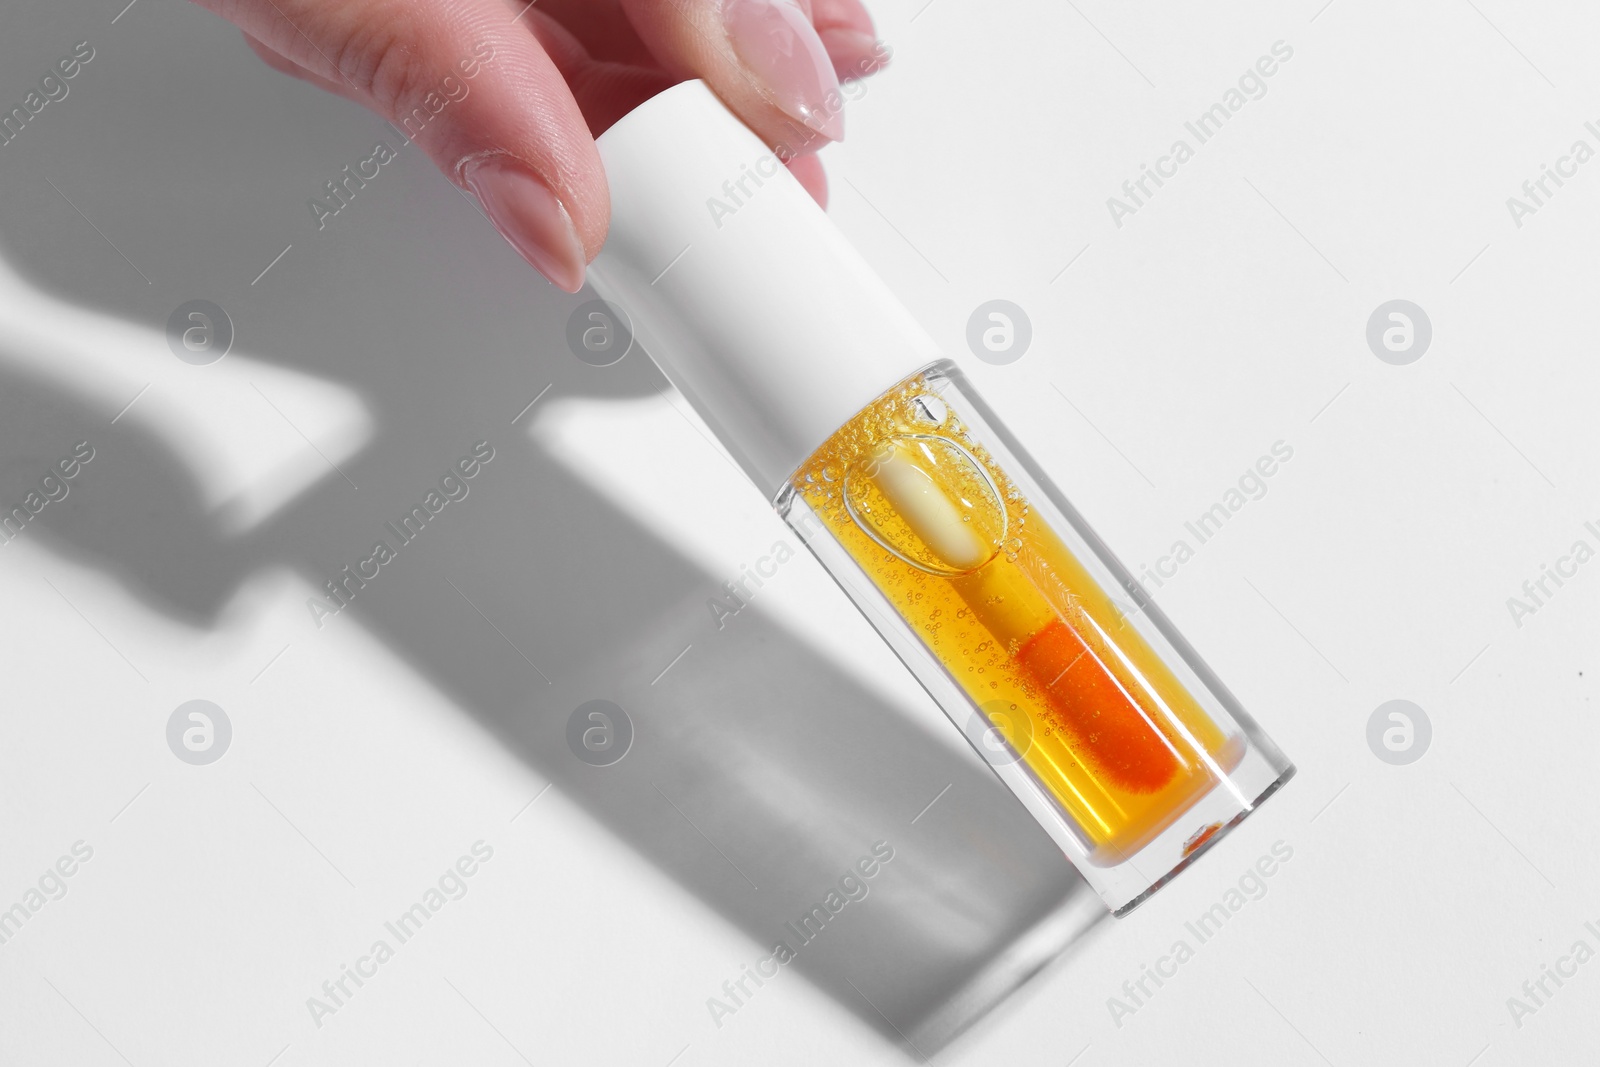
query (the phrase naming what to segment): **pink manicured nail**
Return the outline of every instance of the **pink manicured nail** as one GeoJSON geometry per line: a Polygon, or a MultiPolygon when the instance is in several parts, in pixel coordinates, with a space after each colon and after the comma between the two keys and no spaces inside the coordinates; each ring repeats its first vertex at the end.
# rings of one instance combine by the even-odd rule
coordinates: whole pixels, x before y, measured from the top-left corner
{"type": "Polygon", "coordinates": [[[542,180],[515,160],[502,156],[492,156],[470,163],[462,175],[465,182],[479,200],[491,221],[512,247],[558,288],[574,294],[584,285],[586,256],[572,219],[558,198],[542,180]]]}
{"type": "Polygon", "coordinates": [[[819,36],[831,58],[836,75],[841,82],[864,78],[884,68],[889,63],[890,49],[870,34],[851,29],[836,27],[819,31],[819,36]]]}
{"type": "Polygon", "coordinates": [[[833,63],[805,12],[792,0],[728,0],[723,9],[724,23],[736,53],[749,71],[763,84],[773,104],[788,115],[831,140],[840,141],[844,137],[843,101],[833,63]]]}

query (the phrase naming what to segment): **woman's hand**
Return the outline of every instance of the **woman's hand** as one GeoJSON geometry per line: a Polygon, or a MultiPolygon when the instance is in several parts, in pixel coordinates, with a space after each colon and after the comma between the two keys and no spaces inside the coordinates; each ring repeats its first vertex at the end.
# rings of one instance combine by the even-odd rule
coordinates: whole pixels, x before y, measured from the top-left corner
{"type": "Polygon", "coordinates": [[[780,155],[819,201],[825,198],[825,179],[812,151],[844,135],[840,81],[865,76],[883,65],[887,57],[859,0],[535,0],[230,0],[196,0],[241,27],[254,50],[270,65],[363,104],[403,129],[451,180],[472,192],[510,245],[553,283],[571,293],[582,286],[586,264],[601,248],[610,218],[607,186],[593,137],[646,98],[682,79],[700,77],[780,155]]]}

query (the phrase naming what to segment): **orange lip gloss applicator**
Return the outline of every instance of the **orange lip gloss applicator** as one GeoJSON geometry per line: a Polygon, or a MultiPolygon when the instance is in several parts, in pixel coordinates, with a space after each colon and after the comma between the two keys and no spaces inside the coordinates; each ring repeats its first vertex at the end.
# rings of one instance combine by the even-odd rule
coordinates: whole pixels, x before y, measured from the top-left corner
{"type": "Polygon", "coordinates": [[[764,144],[698,82],[685,82],[638,107],[598,139],[611,188],[612,232],[589,274],[597,290],[631,321],[637,339],[946,713],[1117,914],[1124,914],[1176,874],[1291,777],[1294,770],[1126,570],[764,144]]]}

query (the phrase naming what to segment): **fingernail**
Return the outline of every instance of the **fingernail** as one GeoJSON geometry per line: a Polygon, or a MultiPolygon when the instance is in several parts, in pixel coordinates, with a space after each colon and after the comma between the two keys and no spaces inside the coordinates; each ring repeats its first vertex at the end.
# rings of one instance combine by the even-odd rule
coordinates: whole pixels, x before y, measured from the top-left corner
{"type": "Polygon", "coordinates": [[[462,174],[465,182],[478,199],[492,223],[513,248],[553,284],[566,292],[576,293],[584,283],[586,256],[572,219],[559,199],[541,179],[515,160],[502,156],[492,156],[470,163],[462,174]]]}
{"type": "Polygon", "coordinates": [[[836,27],[819,31],[819,36],[832,62],[837,78],[842,82],[863,78],[876,72],[888,65],[890,49],[870,34],[847,28],[836,27]]]}
{"type": "Polygon", "coordinates": [[[728,0],[723,9],[724,24],[736,53],[749,71],[764,85],[775,107],[832,141],[844,139],[843,101],[833,63],[810,21],[795,0],[728,0]]]}

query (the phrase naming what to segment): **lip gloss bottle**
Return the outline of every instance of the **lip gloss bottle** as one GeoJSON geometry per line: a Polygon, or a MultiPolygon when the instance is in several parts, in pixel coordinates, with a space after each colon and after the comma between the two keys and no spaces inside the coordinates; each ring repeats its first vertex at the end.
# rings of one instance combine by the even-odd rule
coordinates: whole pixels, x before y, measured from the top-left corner
{"type": "Polygon", "coordinates": [[[769,149],[700,82],[684,82],[638,107],[598,139],[613,202],[610,237],[589,273],[595,289],[630,320],[636,338],[914,675],[1117,915],[1124,914],[1173,877],[1291,777],[1292,767],[1106,546],[769,149]]]}

